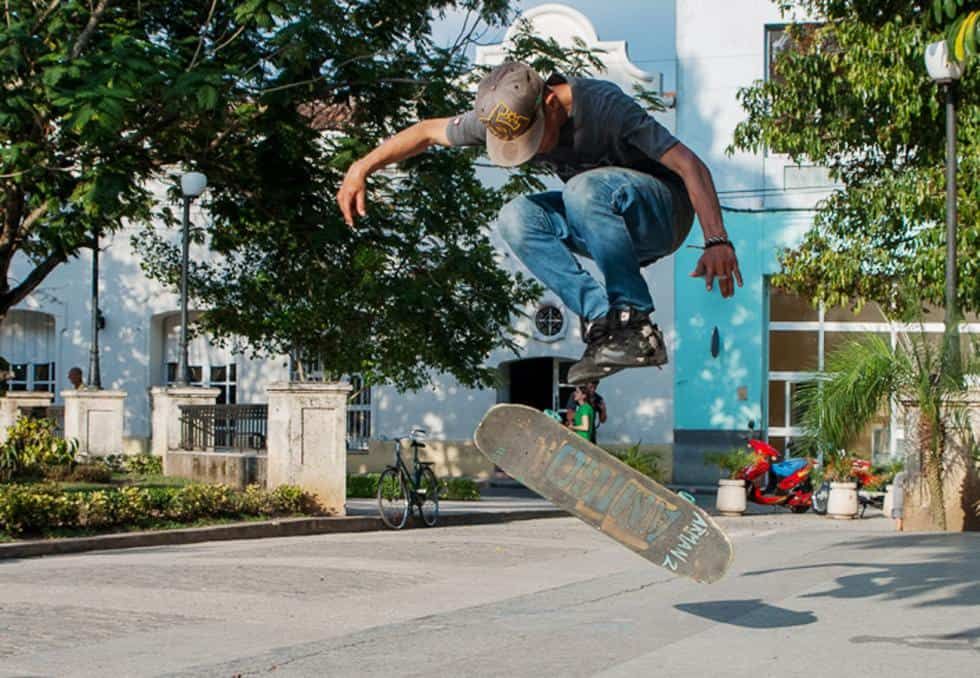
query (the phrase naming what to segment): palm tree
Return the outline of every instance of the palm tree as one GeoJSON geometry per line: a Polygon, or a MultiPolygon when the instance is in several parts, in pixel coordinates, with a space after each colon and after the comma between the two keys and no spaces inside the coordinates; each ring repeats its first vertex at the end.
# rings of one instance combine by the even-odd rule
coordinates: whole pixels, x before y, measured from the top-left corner
{"type": "MultiPolygon", "coordinates": [[[[818,378],[801,386],[796,404],[804,431],[804,443],[811,449],[833,450],[844,449],[892,399],[918,410],[916,438],[919,455],[918,469],[923,475],[932,498],[931,507],[934,526],[941,530],[947,530],[944,497],[944,477],[949,460],[947,454],[953,435],[963,431],[964,409],[962,396],[966,390],[962,375],[943,369],[942,350],[928,342],[924,333],[917,335],[902,335],[895,350],[879,335],[869,335],[847,343],[827,357],[826,369],[818,378]]],[[[974,350],[973,356],[965,359],[963,373],[980,373],[974,350]]]]}

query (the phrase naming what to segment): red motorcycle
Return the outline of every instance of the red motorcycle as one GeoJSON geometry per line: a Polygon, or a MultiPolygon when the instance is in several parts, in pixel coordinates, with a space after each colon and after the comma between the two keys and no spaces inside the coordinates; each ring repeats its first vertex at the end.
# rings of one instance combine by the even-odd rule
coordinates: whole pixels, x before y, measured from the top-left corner
{"type": "Polygon", "coordinates": [[[750,439],[747,444],[756,454],[755,460],[738,474],[737,478],[746,480],[748,500],[759,504],[770,505],[784,505],[795,513],[805,513],[812,504],[813,487],[809,476],[813,466],[809,460],[802,458],[791,458],[781,462],[776,461],[782,456],[775,448],[760,440],[750,439]]]}

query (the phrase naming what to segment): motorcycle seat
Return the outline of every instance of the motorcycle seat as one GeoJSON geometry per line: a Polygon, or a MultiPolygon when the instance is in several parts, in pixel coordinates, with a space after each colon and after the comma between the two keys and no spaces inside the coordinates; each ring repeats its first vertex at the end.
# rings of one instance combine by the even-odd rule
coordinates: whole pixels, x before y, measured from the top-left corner
{"type": "Polygon", "coordinates": [[[779,477],[787,477],[803,468],[807,465],[807,460],[800,458],[795,458],[774,464],[771,467],[772,472],[779,477]]]}

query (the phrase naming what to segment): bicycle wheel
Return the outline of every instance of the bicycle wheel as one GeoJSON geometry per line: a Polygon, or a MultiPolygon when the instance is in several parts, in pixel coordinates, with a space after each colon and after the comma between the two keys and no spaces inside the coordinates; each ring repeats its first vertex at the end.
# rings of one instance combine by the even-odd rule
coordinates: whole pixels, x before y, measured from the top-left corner
{"type": "Polygon", "coordinates": [[[420,501],[419,510],[423,521],[425,525],[430,527],[435,525],[438,519],[439,509],[439,483],[433,471],[429,468],[425,468],[422,472],[420,480],[420,484],[417,493],[420,501]]]}
{"type": "Polygon", "coordinates": [[[401,529],[406,523],[409,513],[409,501],[404,479],[400,472],[394,468],[387,468],[381,475],[378,484],[378,503],[380,515],[384,523],[392,529],[401,529]]]}

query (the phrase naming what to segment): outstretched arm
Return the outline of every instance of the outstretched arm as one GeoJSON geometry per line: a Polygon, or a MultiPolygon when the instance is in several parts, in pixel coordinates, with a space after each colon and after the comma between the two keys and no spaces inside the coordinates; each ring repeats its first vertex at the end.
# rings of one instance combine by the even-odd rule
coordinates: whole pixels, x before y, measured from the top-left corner
{"type": "Polygon", "coordinates": [[[423,152],[433,145],[450,146],[445,130],[450,118],[433,118],[421,121],[397,133],[351,165],[337,194],[336,198],[348,226],[354,227],[355,216],[366,216],[366,180],[373,173],[381,168],[419,154],[423,152]]]}
{"type": "MultiPolygon", "coordinates": [[[[683,180],[704,233],[705,240],[712,238],[727,238],[721,214],[720,205],[710,172],[701,160],[689,149],[681,143],[677,143],[661,156],[660,162],[680,176],[683,180]]],[[[694,277],[704,277],[707,290],[711,292],[714,279],[718,277],[722,296],[727,298],[734,294],[734,281],[741,287],[743,283],[734,249],[723,245],[705,249],[692,275],[694,277]]]]}

